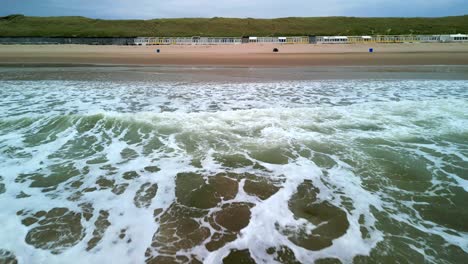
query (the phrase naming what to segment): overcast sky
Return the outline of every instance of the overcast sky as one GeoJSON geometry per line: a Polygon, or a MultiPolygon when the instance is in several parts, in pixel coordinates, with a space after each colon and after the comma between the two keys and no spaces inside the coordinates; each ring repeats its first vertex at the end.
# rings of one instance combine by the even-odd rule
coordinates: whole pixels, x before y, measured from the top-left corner
{"type": "Polygon", "coordinates": [[[132,18],[147,19],[156,18],[193,17],[246,17],[265,18],[299,16],[303,17],[318,16],[363,16],[370,17],[393,16],[419,16],[430,17],[468,14],[468,0],[228,0],[88,0],[0,0],[0,16],[11,14],[23,14],[33,16],[83,16],[95,18],[105,18],[109,19],[132,18]]]}

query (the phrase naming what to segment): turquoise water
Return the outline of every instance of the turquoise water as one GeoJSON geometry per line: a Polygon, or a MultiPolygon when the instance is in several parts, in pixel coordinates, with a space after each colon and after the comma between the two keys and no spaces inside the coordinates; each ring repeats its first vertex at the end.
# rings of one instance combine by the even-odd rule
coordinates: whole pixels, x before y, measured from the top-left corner
{"type": "Polygon", "coordinates": [[[463,263],[468,256],[468,81],[382,80],[337,80],[240,83],[180,82],[26,81],[0,81],[0,260],[23,263],[199,263],[276,263],[396,263],[463,263]]]}

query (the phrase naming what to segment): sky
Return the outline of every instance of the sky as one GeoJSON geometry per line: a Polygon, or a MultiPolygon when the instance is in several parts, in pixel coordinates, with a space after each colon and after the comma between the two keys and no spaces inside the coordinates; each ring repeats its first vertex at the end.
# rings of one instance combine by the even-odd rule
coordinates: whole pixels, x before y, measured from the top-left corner
{"type": "Polygon", "coordinates": [[[194,17],[242,17],[265,18],[288,17],[339,16],[386,17],[402,16],[407,17],[432,17],[468,14],[468,0],[228,0],[99,0],[0,0],[0,16],[12,14],[22,14],[30,16],[81,16],[106,19],[140,19],[163,18],[194,17]]]}

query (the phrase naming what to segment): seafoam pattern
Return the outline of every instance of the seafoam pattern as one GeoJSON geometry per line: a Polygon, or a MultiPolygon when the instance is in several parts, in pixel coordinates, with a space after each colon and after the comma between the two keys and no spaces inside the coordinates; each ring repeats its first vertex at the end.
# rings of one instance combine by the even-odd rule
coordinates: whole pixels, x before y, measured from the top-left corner
{"type": "MultiPolygon", "coordinates": [[[[192,247],[177,250],[177,255],[217,264],[234,249],[249,249],[251,257],[261,264],[280,260],[267,252],[269,248],[285,246],[303,263],[333,257],[345,262],[359,261],[359,255],[368,255],[371,260],[380,261],[388,254],[401,261],[421,258],[429,262],[452,262],[467,256],[468,249],[466,225],[459,221],[444,218],[445,211],[431,205],[450,206],[449,216],[467,215],[462,201],[467,192],[467,83],[463,81],[322,81],[230,84],[190,83],[130,83],[47,81],[1,82],[0,123],[0,190],[2,249],[25,263],[94,262],[107,261],[111,255],[113,263],[140,263],[162,254],[161,249],[152,245],[161,227],[161,218],[171,211],[176,201],[176,183],[181,174],[192,173],[208,181],[226,173],[237,179],[235,196],[201,213],[209,217],[230,204],[250,204],[250,221],[231,240],[215,251],[206,250],[209,238],[192,247]],[[348,228],[329,245],[319,250],[310,250],[287,235],[291,232],[310,234],[318,226],[293,214],[290,202],[304,181],[317,189],[317,201],[330,203],[329,207],[344,212],[348,228]],[[246,172],[275,183],[279,190],[264,199],[246,192],[246,172]],[[44,240],[42,233],[52,229],[59,230],[56,241],[44,240]],[[410,244],[408,250],[401,243],[410,244]]],[[[218,232],[203,216],[195,220],[212,235],[218,232]]]]}

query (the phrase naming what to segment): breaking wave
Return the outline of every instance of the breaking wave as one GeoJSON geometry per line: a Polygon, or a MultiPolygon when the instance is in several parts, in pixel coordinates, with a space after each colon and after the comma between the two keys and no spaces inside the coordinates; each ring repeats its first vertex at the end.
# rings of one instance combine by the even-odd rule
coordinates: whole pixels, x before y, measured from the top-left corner
{"type": "Polygon", "coordinates": [[[16,260],[22,263],[96,263],[102,261],[116,263],[168,263],[172,262],[237,263],[241,261],[261,263],[410,262],[457,262],[467,258],[468,251],[467,200],[468,136],[468,83],[461,81],[323,81],[229,84],[195,83],[132,83],[47,81],[1,81],[0,86],[0,208],[0,260],[16,260]]]}

